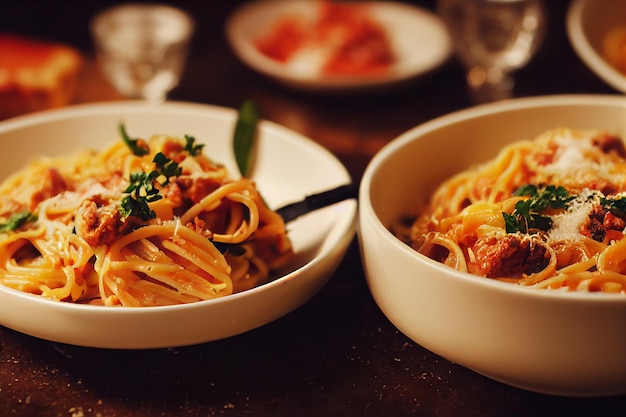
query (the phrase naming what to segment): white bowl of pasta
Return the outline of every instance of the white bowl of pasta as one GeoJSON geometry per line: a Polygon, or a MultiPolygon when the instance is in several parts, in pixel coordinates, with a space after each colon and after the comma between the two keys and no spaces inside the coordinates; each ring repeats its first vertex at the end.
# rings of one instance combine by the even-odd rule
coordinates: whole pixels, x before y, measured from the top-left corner
{"type": "Polygon", "coordinates": [[[380,309],[398,329],[422,346],[447,359],[493,379],[526,390],[563,396],[604,396],[626,394],[626,299],[624,257],[624,213],[620,209],[626,177],[625,152],[620,137],[626,136],[626,99],[618,96],[566,95],[518,99],[474,107],[429,121],[397,137],[376,154],[364,172],[359,191],[358,236],[368,284],[380,309]]]}
{"type": "Polygon", "coordinates": [[[274,209],[309,196],[350,182],[350,176],[337,158],[314,142],[286,128],[264,120],[258,120],[254,169],[248,179],[240,175],[232,145],[238,111],[205,104],[172,102],[156,105],[131,101],[79,105],[15,118],[0,123],[0,140],[6,148],[1,164],[0,231],[0,325],[50,341],[91,347],[129,349],[172,347],[213,341],[246,332],[281,317],[309,300],[325,285],[343,257],[355,233],[356,201],[348,198],[285,223],[274,209]]]}
{"type": "Polygon", "coordinates": [[[575,0],[570,3],[566,18],[567,35],[574,50],[587,67],[608,85],[625,94],[626,91],[626,3],[622,1],[605,1],[601,2],[589,0],[575,0]]]}

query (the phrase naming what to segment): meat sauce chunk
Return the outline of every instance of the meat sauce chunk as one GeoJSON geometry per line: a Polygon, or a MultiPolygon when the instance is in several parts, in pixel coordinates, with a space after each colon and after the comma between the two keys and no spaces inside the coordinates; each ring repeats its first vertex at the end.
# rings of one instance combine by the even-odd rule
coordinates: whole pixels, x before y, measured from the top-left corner
{"type": "Polygon", "coordinates": [[[549,264],[549,255],[545,247],[530,239],[515,234],[497,238],[492,236],[479,239],[472,248],[475,255],[476,262],[468,264],[468,268],[471,273],[491,278],[521,278],[523,274],[529,274],[541,271],[549,264]]]}
{"type": "Polygon", "coordinates": [[[626,149],[622,140],[618,137],[607,133],[603,133],[595,137],[592,141],[593,145],[601,149],[603,153],[610,154],[608,153],[614,152],[622,158],[626,158],[626,149]]]}

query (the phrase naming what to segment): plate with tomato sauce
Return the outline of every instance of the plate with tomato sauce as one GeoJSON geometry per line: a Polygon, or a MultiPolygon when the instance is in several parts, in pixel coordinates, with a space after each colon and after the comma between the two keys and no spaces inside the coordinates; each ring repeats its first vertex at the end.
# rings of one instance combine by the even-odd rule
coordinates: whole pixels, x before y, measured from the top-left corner
{"type": "Polygon", "coordinates": [[[352,90],[367,87],[377,87],[400,83],[431,72],[440,66],[450,57],[452,49],[451,41],[443,23],[437,15],[431,11],[404,3],[381,1],[343,2],[324,0],[293,1],[283,0],[259,0],[246,3],[234,11],[228,18],[225,26],[226,36],[236,56],[245,64],[254,70],[283,84],[300,89],[318,91],[352,90]]]}

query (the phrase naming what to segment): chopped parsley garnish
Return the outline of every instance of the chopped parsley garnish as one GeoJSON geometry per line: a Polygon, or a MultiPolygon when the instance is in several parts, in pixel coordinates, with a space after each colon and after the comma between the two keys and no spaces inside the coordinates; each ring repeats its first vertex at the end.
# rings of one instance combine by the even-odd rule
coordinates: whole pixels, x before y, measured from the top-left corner
{"type": "Polygon", "coordinates": [[[183,169],[175,162],[166,157],[163,153],[158,152],[153,159],[156,169],[148,173],[142,172],[132,173],[130,177],[130,184],[124,192],[128,194],[122,199],[121,206],[121,213],[123,217],[133,216],[145,221],[156,218],[156,213],[149,208],[149,203],[157,201],[163,198],[159,193],[159,188],[155,187],[155,182],[162,186],[167,185],[171,177],[180,175],[183,169]]]}
{"type": "Polygon", "coordinates": [[[569,202],[575,198],[575,196],[570,195],[564,187],[560,186],[549,185],[544,187],[538,187],[530,184],[521,187],[513,194],[517,196],[529,196],[530,198],[516,203],[514,210],[511,214],[503,213],[505,221],[507,233],[528,233],[534,230],[545,231],[549,230],[552,226],[552,219],[545,215],[546,211],[553,209],[566,209],[569,202]]]}
{"type": "Polygon", "coordinates": [[[121,136],[123,140],[133,153],[134,155],[138,156],[142,156],[148,154],[149,150],[145,142],[138,139],[134,139],[130,138],[126,131],[125,125],[121,122],[119,125],[119,131],[121,136]]]}
{"type": "Polygon", "coordinates": [[[185,135],[184,137],[186,142],[185,148],[184,148],[191,156],[195,156],[200,155],[204,147],[204,144],[195,144],[195,137],[189,135],[185,135]]]}
{"type": "Polygon", "coordinates": [[[181,174],[182,170],[177,163],[171,160],[165,156],[162,152],[158,152],[153,159],[153,161],[156,165],[158,175],[159,176],[155,177],[161,185],[165,185],[169,182],[169,178],[173,176],[177,176],[181,174]],[[165,178],[158,178],[162,175],[165,178]]]}
{"type": "Polygon", "coordinates": [[[626,218],[626,197],[622,197],[617,199],[609,199],[605,197],[600,199],[600,204],[612,213],[617,216],[621,218],[626,218]]]}
{"type": "Polygon", "coordinates": [[[15,213],[10,216],[6,223],[0,223],[0,232],[7,232],[16,230],[25,224],[29,222],[33,222],[37,220],[37,216],[27,210],[23,210],[15,213]]]}
{"type": "Polygon", "coordinates": [[[148,174],[144,172],[131,173],[130,178],[130,184],[124,192],[129,194],[123,198],[121,205],[121,213],[124,217],[133,216],[137,217],[145,221],[156,217],[155,212],[149,208],[148,204],[161,199],[162,197],[159,193],[159,189],[154,186],[155,179],[160,175],[158,171],[153,171],[148,174]]]}

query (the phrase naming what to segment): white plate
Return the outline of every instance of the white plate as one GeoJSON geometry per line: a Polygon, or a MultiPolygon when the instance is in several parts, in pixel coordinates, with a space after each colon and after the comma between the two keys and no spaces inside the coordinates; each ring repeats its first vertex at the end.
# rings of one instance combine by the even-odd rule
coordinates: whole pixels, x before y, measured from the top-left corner
{"type": "MultiPolygon", "coordinates": [[[[129,349],[171,347],[201,343],[229,337],[259,327],[284,315],[308,301],[328,280],[340,262],[355,234],[356,200],[351,199],[308,214],[288,224],[288,230],[296,255],[289,267],[291,272],[271,282],[250,290],[218,299],[177,306],[132,308],[92,306],[53,301],[0,286],[0,325],[40,338],[63,343],[93,347],[129,349]]],[[[205,145],[205,153],[216,161],[224,163],[231,172],[237,172],[231,149],[231,137],[236,117],[236,110],[207,105],[169,102],[158,106],[139,102],[116,102],[73,106],[59,110],[49,111],[0,122],[0,142],[5,150],[0,157],[0,180],[5,178],[35,154],[63,155],[85,148],[100,148],[117,139],[117,123],[123,120],[132,135],[147,137],[155,132],[180,136],[189,134],[205,145]]],[[[329,152],[314,142],[288,129],[267,121],[260,121],[257,163],[253,177],[270,207],[278,207],[306,196],[350,182],[350,177],[344,166],[329,152]]]]}
{"type": "Polygon", "coordinates": [[[620,72],[609,64],[602,55],[602,42],[604,37],[609,31],[617,26],[626,26],[626,2],[621,0],[574,0],[569,7],[566,19],[566,24],[568,36],[573,47],[577,54],[589,68],[605,82],[612,87],[626,94],[626,75],[620,72]]]}
{"type": "Polygon", "coordinates": [[[348,90],[384,86],[411,79],[430,72],[440,66],[449,58],[452,48],[451,41],[443,23],[437,15],[429,11],[413,6],[397,2],[375,1],[367,1],[362,3],[369,5],[371,14],[386,30],[390,38],[392,47],[399,59],[384,75],[365,77],[332,76],[299,72],[264,55],[253,45],[253,41],[266,31],[275,20],[290,13],[313,15],[317,12],[318,1],[314,0],[291,1],[287,0],[263,0],[246,4],[236,10],[226,21],[226,36],[233,50],[240,60],[256,71],[289,86],[305,90],[325,91],[348,90]]]}

